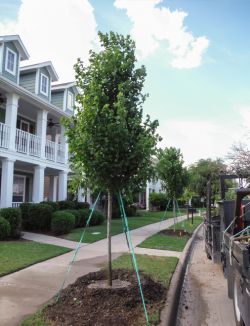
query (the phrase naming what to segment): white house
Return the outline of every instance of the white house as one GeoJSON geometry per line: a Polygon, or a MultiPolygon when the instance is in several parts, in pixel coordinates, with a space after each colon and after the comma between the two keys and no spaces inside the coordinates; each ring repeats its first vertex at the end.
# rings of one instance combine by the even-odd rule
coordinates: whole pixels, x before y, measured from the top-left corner
{"type": "Polygon", "coordinates": [[[67,177],[70,170],[68,164],[68,150],[63,128],[60,124],[60,118],[73,114],[73,107],[77,90],[74,83],[68,83],[52,85],[52,83],[59,80],[51,61],[20,67],[20,62],[29,58],[28,53],[18,34],[12,36],[0,36],[0,156],[1,166],[0,189],[0,207],[14,207],[23,202],[39,202],[45,200],[64,200],[67,196],[67,177]]]}

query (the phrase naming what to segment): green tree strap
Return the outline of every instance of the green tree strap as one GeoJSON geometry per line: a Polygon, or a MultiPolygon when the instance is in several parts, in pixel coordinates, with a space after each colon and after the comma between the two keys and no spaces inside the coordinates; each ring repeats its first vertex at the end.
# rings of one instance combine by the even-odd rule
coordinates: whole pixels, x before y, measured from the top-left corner
{"type": "Polygon", "coordinates": [[[132,254],[134,265],[135,270],[138,282],[140,293],[142,301],[144,312],[147,324],[150,325],[149,320],[148,314],[147,310],[143,293],[142,288],[139,272],[135,254],[134,249],[132,242],[131,236],[128,224],[128,220],[125,212],[124,205],[121,194],[119,191],[120,203],[121,203],[122,215],[123,213],[126,229],[128,236],[129,246],[131,254],[132,254]]]}
{"type": "Polygon", "coordinates": [[[101,194],[101,192],[100,191],[93,205],[84,229],[79,242],[78,243],[74,251],[73,252],[72,258],[68,266],[65,277],[59,290],[56,297],[56,303],[59,299],[62,291],[69,274],[70,274],[71,270],[76,258],[78,252],[83,241],[86,230],[87,226],[88,227],[92,217],[94,211],[98,201],[101,194]]]}

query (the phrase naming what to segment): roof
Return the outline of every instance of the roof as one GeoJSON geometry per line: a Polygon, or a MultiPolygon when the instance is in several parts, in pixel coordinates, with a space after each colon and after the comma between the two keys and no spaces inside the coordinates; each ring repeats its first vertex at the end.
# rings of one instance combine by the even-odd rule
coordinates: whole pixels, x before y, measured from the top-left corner
{"type": "Polygon", "coordinates": [[[76,83],[74,82],[64,82],[66,83],[61,83],[53,84],[51,88],[52,93],[54,91],[55,91],[67,89],[72,87],[74,89],[74,93],[77,94],[79,93],[78,88],[77,90],[76,83]]]}
{"type": "Polygon", "coordinates": [[[21,60],[25,60],[29,59],[29,55],[26,48],[25,47],[19,35],[8,35],[6,36],[0,36],[0,43],[9,42],[13,42],[15,45],[20,54],[20,56],[21,60]]]}
{"type": "Polygon", "coordinates": [[[24,66],[23,65],[20,69],[20,73],[25,72],[29,72],[34,71],[40,68],[47,68],[49,72],[53,82],[58,80],[58,76],[53,66],[51,61],[47,61],[45,62],[40,63],[24,66]]]}

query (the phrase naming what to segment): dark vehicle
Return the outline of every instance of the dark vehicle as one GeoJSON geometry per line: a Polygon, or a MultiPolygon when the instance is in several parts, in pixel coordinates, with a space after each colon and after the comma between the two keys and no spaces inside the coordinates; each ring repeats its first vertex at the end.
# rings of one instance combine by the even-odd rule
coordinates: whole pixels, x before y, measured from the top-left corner
{"type": "Polygon", "coordinates": [[[205,222],[205,248],[208,258],[212,259],[215,263],[221,263],[222,265],[224,274],[227,279],[228,291],[229,298],[233,299],[236,326],[250,326],[250,200],[246,197],[250,195],[250,188],[245,188],[241,187],[236,190],[236,200],[225,200],[226,185],[225,181],[228,179],[236,179],[237,175],[220,175],[220,189],[221,199],[218,203],[217,209],[211,205],[211,185],[210,181],[208,182],[207,207],[205,222]]]}

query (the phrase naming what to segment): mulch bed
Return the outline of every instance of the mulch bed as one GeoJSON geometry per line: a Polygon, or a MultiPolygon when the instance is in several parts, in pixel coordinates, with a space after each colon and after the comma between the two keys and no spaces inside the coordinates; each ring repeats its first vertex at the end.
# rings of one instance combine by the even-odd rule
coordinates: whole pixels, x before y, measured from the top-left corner
{"type": "MultiPolygon", "coordinates": [[[[92,288],[87,286],[95,281],[107,279],[104,271],[100,271],[95,273],[90,273],[78,279],[74,284],[70,285],[62,291],[62,295],[58,302],[46,307],[43,312],[45,319],[50,324],[54,326],[114,326],[132,326],[145,325],[145,319],[138,285],[135,273],[128,270],[121,269],[113,271],[113,278],[131,283],[128,287],[112,289],[113,288],[92,288]]],[[[163,306],[166,296],[166,288],[162,285],[154,281],[148,276],[140,272],[142,286],[145,299],[147,306],[148,312],[159,309],[163,306]]]]}
{"type": "Polygon", "coordinates": [[[190,237],[191,235],[191,234],[181,229],[176,229],[174,232],[174,229],[166,229],[159,232],[159,234],[174,236],[176,236],[181,237],[186,236],[190,237]]]}

